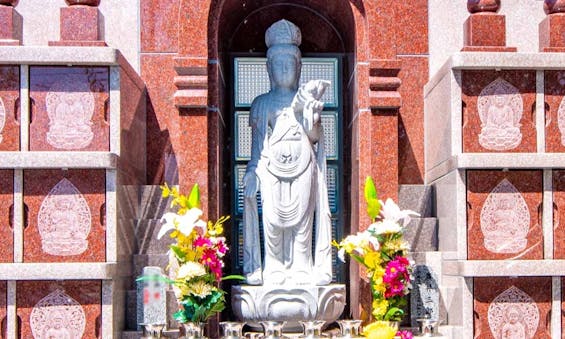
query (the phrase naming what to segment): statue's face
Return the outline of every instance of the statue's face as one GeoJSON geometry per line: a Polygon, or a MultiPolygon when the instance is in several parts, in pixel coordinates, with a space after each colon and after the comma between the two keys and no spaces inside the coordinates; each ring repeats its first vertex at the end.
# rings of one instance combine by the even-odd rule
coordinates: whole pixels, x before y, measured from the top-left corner
{"type": "Polygon", "coordinates": [[[293,55],[289,54],[274,54],[269,61],[270,65],[272,79],[275,84],[279,87],[286,88],[291,88],[295,86],[297,78],[298,70],[299,65],[296,59],[293,55]]]}

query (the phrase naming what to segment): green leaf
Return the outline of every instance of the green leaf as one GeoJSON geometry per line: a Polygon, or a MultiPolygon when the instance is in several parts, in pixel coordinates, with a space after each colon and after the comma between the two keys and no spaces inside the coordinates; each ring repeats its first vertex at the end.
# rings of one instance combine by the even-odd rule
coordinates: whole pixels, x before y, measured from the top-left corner
{"type": "Polygon", "coordinates": [[[228,280],[238,280],[242,281],[246,278],[240,275],[229,275],[227,276],[222,277],[221,281],[228,280]]]}
{"type": "Polygon", "coordinates": [[[195,184],[192,188],[188,198],[188,207],[189,209],[194,208],[200,208],[200,195],[199,188],[198,184],[195,184]]]}
{"type": "Polygon", "coordinates": [[[405,312],[401,309],[396,307],[391,307],[387,312],[384,317],[385,320],[389,320],[393,319],[397,317],[401,317],[404,313],[405,312]]]}
{"type": "Polygon", "coordinates": [[[371,219],[373,221],[376,219],[380,212],[381,206],[378,200],[376,199],[371,199],[367,201],[367,213],[368,215],[371,219]]]}
{"type": "Polygon", "coordinates": [[[377,199],[377,194],[375,185],[373,180],[372,177],[368,176],[365,181],[364,193],[366,201],[368,202],[368,201],[373,199],[377,199]]]}
{"type": "Polygon", "coordinates": [[[175,245],[170,245],[170,248],[174,253],[177,257],[178,258],[182,261],[184,261],[186,257],[186,254],[182,249],[175,245]]]}

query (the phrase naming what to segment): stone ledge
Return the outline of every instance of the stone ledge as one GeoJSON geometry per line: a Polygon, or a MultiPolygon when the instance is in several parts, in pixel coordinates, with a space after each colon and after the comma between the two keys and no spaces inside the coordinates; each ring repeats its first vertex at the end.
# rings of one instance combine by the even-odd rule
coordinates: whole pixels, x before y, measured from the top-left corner
{"type": "Polygon", "coordinates": [[[84,263],[76,262],[74,263],[4,263],[0,264],[0,277],[4,280],[108,280],[117,277],[122,277],[131,276],[131,264],[103,263],[84,263]]]}
{"type": "Polygon", "coordinates": [[[117,169],[118,155],[108,152],[68,152],[0,152],[0,168],[5,169],[51,169],[70,168],[93,169],[117,169]]]}
{"type": "Polygon", "coordinates": [[[443,274],[451,276],[468,277],[476,277],[529,276],[565,276],[565,260],[462,260],[458,261],[444,261],[442,266],[443,274]]]}
{"type": "Polygon", "coordinates": [[[120,65],[122,59],[119,50],[110,47],[106,47],[48,46],[0,46],[0,64],[51,65],[62,65],[71,66],[86,65],[93,66],[97,65],[102,66],[115,66],[120,65]]]}
{"type": "Polygon", "coordinates": [[[490,52],[460,52],[452,55],[435,74],[431,77],[429,82],[424,87],[424,95],[426,96],[448,72],[454,69],[476,70],[481,69],[516,69],[553,70],[563,69],[565,64],[565,54],[561,53],[518,53],[514,52],[510,53],[490,52]]]}
{"type": "Polygon", "coordinates": [[[426,171],[426,182],[430,183],[447,174],[455,170],[462,169],[561,169],[565,168],[565,154],[561,153],[465,153],[456,155],[445,161],[440,163],[426,171]]]}

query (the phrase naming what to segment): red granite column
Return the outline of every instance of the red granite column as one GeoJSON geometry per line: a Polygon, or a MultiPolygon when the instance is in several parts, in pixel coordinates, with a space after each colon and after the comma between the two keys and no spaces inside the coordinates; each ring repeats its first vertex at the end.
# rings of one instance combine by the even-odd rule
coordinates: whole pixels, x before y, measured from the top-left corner
{"type": "Polygon", "coordinates": [[[22,27],[22,19],[18,12],[14,8],[17,4],[19,0],[0,0],[0,45],[21,45],[22,27]]]}
{"type": "Polygon", "coordinates": [[[464,24],[464,46],[462,51],[498,51],[511,52],[516,51],[516,47],[506,47],[505,22],[505,16],[497,14],[500,7],[500,0],[467,0],[467,6],[468,10],[471,14],[464,24]]]}
{"type": "Polygon", "coordinates": [[[565,32],[565,0],[545,0],[544,7],[547,17],[539,24],[539,48],[541,52],[565,52],[565,40],[564,36],[565,32]]]}
{"type": "Polygon", "coordinates": [[[101,0],[65,0],[69,7],[61,8],[60,15],[60,41],[49,41],[49,46],[106,46],[103,37],[103,31],[101,15],[97,7],[101,0]]]}

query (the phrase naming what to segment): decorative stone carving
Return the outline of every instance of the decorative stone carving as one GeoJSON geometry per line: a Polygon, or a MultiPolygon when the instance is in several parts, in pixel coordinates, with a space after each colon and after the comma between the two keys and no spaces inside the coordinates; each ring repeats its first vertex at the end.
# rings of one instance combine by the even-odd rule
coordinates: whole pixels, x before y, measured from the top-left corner
{"type": "Polygon", "coordinates": [[[60,182],[56,184],[42,202],[38,216],[38,227],[42,243],[42,250],[46,253],[53,255],[63,256],[78,255],[84,252],[88,246],[87,238],[90,232],[91,226],[91,213],[88,205],[84,197],[74,185],[67,179],[63,178],[60,182]]]}
{"type": "Polygon", "coordinates": [[[490,305],[488,309],[488,321],[489,327],[495,339],[529,339],[534,338],[539,324],[540,315],[539,310],[534,300],[526,293],[515,286],[511,286],[495,298],[490,305]]]}
{"type": "Polygon", "coordinates": [[[561,143],[564,147],[565,145],[565,97],[564,97],[559,105],[557,117],[558,119],[558,127],[561,134],[561,143]]]}
{"type": "Polygon", "coordinates": [[[166,295],[167,283],[162,279],[158,279],[163,277],[163,273],[161,267],[155,267],[149,266],[143,268],[143,275],[147,280],[137,282],[137,320],[138,326],[142,324],[166,324],[167,320],[166,305],[166,295]]]}
{"type": "Polygon", "coordinates": [[[82,338],[85,330],[86,320],[85,312],[79,303],[64,292],[64,290],[57,289],[39,301],[34,307],[30,316],[30,325],[34,339],[48,339],[52,338],[65,339],[75,339],[82,338]]]}
{"type": "Polygon", "coordinates": [[[491,192],[487,198],[481,210],[480,219],[481,229],[484,236],[484,245],[486,249],[494,253],[518,253],[526,248],[530,222],[530,213],[527,205],[521,193],[507,179],[503,179],[491,192]]]}
{"type": "Polygon", "coordinates": [[[508,82],[501,78],[498,78],[483,89],[478,98],[478,111],[481,122],[481,132],[479,135],[479,142],[481,146],[488,150],[505,151],[516,148],[520,143],[522,139],[522,135],[520,129],[521,125],[520,122],[523,112],[523,101],[518,89],[508,82]]]}
{"type": "Polygon", "coordinates": [[[65,0],[68,5],[71,6],[80,5],[84,5],[89,6],[96,7],[100,4],[100,0],[65,0]]]}
{"type": "Polygon", "coordinates": [[[3,102],[2,98],[0,98],[0,144],[3,140],[2,132],[5,126],[6,120],[6,111],[5,106],[3,102]]]}
{"type": "Polygon", "coordinates": [[[546,14],[563,13],[565,12],[565,0],[545,0],[544,3],[544,10],[546,14]]]}
{"type": "Polygon", "coordinates": [[[428,319],[438,321],[439,319],[439,306],[440,299],[439,288],[436,275],[432,272],[428,266],[424,265],[417,265],[414,270],[413,275],[413,280],[412,284],[413,288],[410,295],[411,301],[411,311],[410,315],[413,320],[420,319],[428,319]]]}
{"type": "Polygon", "coordinates": [[[90,145],[93,139],[92,122],[91,120],[94,113],[95,101],[94,96],[90,89],[90,85],[86,76],[79,74],[70,74],[63,77],[53,84],[46,96],[46,106],[49,119],[49,129],[47,133],[47,142],[52,146],[59,149],[70,150],[82,149],[90,145]]]}
{"type": "Polygon", "coordinates": [[[487,12],[498,12],[498,11],[500,7],[500,0],[468,0],[467,3],[467,8],[470,13],[487,12]]]}
{"type": "Polygon", "coordinates": [[[324,320],[329,324],[339,318],[345,306],[345,286],[333,284],[327,286],[293,287],[255,286],[240,285],[232,287],[232,308],[236,316],[254,329],[261,330],[259,322],[269,320],[286,321],[285,330],[290,331],[300,331],[302,327],[299,321],[308,319],[313,320],[324,320]]]}

